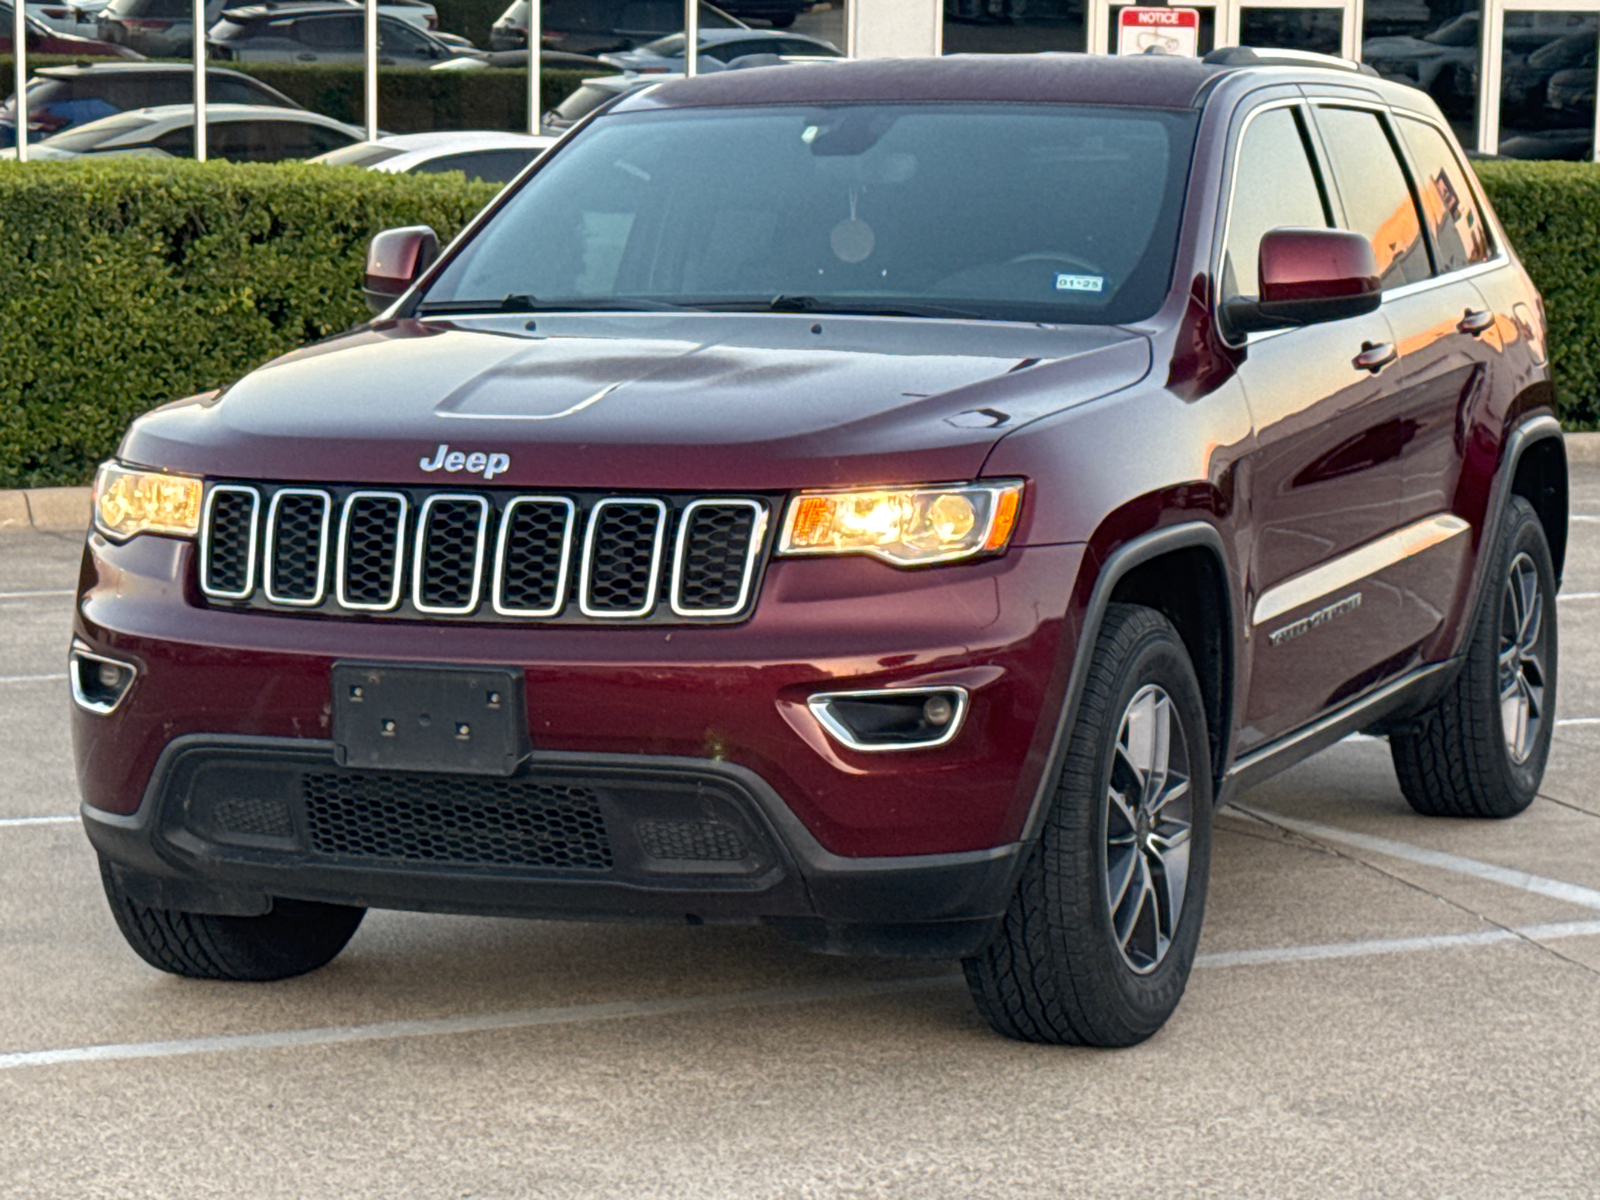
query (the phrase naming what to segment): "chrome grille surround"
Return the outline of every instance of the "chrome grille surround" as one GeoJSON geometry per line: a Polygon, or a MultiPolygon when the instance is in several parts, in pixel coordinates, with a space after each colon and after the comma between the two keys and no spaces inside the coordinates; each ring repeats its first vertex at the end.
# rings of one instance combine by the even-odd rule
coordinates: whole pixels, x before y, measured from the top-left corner
{"type": "Polygon", "coordinates": [[[580,611],[586,616],[602,619],[625,619],[647,616],[655,606],[659,590],[661,559],[667,520],[667,506],[661,500],[647,497],[615,497],[600,501],[591,510],[586,531],[578,594],[580,611]],[[652,545],[647,579],[642,590],[644,598],[641,604],[630,609],[600,607],[593,603],[593,592],[597,585],[613,586],[613,579],[599,577],[613,572],[595,570],[595,538],[610,509],[627,507],[654,512],[656,516],[652,534],[652,545]]]}
{"type": "Polygon", "coordinates": [[[494,611],[503,616],[534,618],[555,616],[565,607],[569,583],[569,572],[577,515],[576,504],[569,498],[560,496],[520,495],[507,502],[502,511],[491,588],[491,600],[494,611]],[[523,506],[547,505],[565,509],[558,565],[550,587],[554,597],[551,603],[543,606],[519,607],[506,603],[504,597],[507,584],[507,561],[510,550],[509,540],[518,519],[517,510],[523,506]]]}
{"type": "Polygon", "coordinates": [[[199,581],[202,592],[209,597],[222,600],[240,600],[248,598],[255,590],[256,554],[260,509],[260,492],[253,486],[222,484],[212,487],[206,497],[203,509],[200,536],[200,560],[199,581]],[[243,496],[249,499],[249,519],[245,558],[245,579],[242,589],[223,589],[212,586],[215,569],[215,560],[212,552],[211,537],[216,516],[215,509],[219,499],[230,496],[243,496]]]}
{"type": "Polygon", "coordinates": [[[326,595],[327,569],[327,554],[330,520],[331,498],[327,492],[310,488],[286,487],[275,491],[269,506],[266,527],[263,579],[267,599],[275,604],[299,607],[314,607],[321,604],[326,595]],[[319,501],[320,515],[318,519],[316,540],[317,550],[314,566],[315,583],[310,596],[275,594],[275,586],[284,564],[279,561],[276,551],[280,532],[279,520],[284,501],[301,497],[319,501]]]}
{"type": "MultiPolygon", "coordinates": [[[[412,566],[412,605],[420,612],[432,615],[466,615],[476,610],[482,593],[482,571],[488,520],[491,506],[485,497],[466,493],[438,493],[428,497],[419,510],[412,566]],[[434,530],[429,518],[440,505],[457,505],[476,507],[478,514],[472,545],[469,600],[461,604],[436,603],[423,599],[430,588],[429,570],[438,566],[439,556],[429,554],[429,542],[434,530]]],[[[458,556],[455,565],[457,572],[462,564],[458,556]]]]}
{"type": "Polygon", "coordinates": [[[422,487],[308,486],[223,480],[207,483],[196,572],[208,606],[329,618],[563,625],[736,623],[748,618],[770,556],[778,495],[615,495],[584,488],[561,494],[499,488],[435,492],[422,487]]]}
{"type": "Polygon", "coordinates": [[[335,586],[337,603],[342,607],[354,611],[386,612],[395,609],[401,601],[404,582],[403,562],[409,501],[402,493],[388,491],[364,490],[350,493],[345,499],[342,509],[336,555],[335,586]],[[363,601],[350,598],[347,584],[351,524],[353,515],[359,506],[374,502],[392,502],[398,505],[393,551],[387,565],[392,576],[391,588],[387,599],[382,601],[363,601]]]}
{"type": "Polygon", "coordinates": [[[754,500],[701,498],[691,502],[684,510],[680,519],[674,552],[670,602],[672,611],[679,616],[700,617],[729,616],[742,611],[748,599],[750,588],[756,573],[756,565],[764,544],[768,513],[766,506],[754,500]],[[689,535],[693,527],[696,513],[703,508],[746,509],[751,513],[751,530],[736,602],[731,605],[716,607],[695,607],[685,604],[683,596],[689,561],[689,535]]]}

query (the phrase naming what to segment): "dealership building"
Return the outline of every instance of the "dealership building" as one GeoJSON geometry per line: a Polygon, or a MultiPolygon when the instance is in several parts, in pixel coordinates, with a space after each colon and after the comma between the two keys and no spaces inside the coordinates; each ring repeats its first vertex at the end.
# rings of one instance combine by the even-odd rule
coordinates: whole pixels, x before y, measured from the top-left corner
{"type": "MultiPolygon", "coordinates": [[[[1293,0],[1192,0],[1184,6],[1197,12],[1199,52],[1235,45],[1269,47],[1337,54],[1369,63],[1380,75],[1422,88],[1435,98],[1468,149],[1520,158],[1593,159],[1595,155],[1597,53],[1600,49],[1600,0],[1293,0]]],[[[845,21],[850,47],[857,55],[931,55],[970,52],[1116,51],[1122,7],[1107,0],[853,0],[845,21]]]]}

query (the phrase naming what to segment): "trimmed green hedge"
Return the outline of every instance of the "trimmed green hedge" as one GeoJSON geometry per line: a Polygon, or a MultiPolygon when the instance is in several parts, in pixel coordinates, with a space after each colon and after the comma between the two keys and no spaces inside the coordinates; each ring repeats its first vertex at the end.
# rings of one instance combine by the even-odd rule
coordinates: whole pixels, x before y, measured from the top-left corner
{"type": "Polygon", "coordinates": [[[129,421],[157,403],[222,385],[274,356],[357,323],[369,315],[358,290],[367,242],[383,228],[427,222],[448,239],[498,190],[454,176],[400,175],[295,164],[278,166],[125,161],[96,163],[0,163],[0,487],[81,484],[115,447],[129,421]]]}
{"type": "MultiPolygon", "coordinates": [[[[358,290],[366,243],[381,228],[427,222],[448,239],[496,192],[492,185],[468,184],[459,176],[402,176],[301,165],[254,166],[118,160],[105,162],[0,164],[0,487],[82,483],[115,446],[128,421],[155,404],[224,384],[280,353],[348,327],[368,315],[358,290]]],[[[1600,166],[1586,163],[1478,163],[1484,186],[1546,299],[1559,406],[1569,429],[1600,427],[1600,166]]]]}
{"type": "MultiPolygon", "coordinates": [[[[383,68],[379,74],[379,123],[386,132],[404,133],[454,129],[527,130],[526,73],[520,70],[489,69],[463,72],[441,72],[412,68],[383,68]]],[[[309,110],[358,126],[364,124],[364,74],[360,65],[217,63],[257,78],[309,110]]],[[[546,111],[556,106],[586,79],[608,71],[551,67],[541,72],[541,105],[546,111]]],[[[0,88],[9,99],[14,73],[10,55],[0,55],[0,88]]],[[[30,67],[65,64],[72,59],[29,57],[30,67]]]]}
{"type": "Polygon", "coordinates": [[[1586,163],[1485,161],[1473,165],[1514,246],[1545,299],[1550,350],[1561,416],[1568,429],[1600,429],[1600,165],[1586,163]]]}

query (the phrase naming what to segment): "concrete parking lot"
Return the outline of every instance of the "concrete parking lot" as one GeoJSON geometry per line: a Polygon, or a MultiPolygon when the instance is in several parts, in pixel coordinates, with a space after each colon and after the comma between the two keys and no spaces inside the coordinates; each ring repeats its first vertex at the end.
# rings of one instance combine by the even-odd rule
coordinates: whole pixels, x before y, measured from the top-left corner
{"type": "Polygon", "coordinates": [[[135,958],[113,928],[76,812],[62,669],[81,538],[46,532],[0,533],[0,1124],[0,1195],[30,1197],[1495,1196],[1600,1195],[1600,466],[1575,468],[1573,543],[1563,594],[1560,721],[1543,796],[1512,823],[1427,821],[1403,803],[1382,742],[1352,738],[1248,796],[1221,816],[1202,960],[1175,1020],[1148,1044],[1116,1054],[1010,1044],[982,1025],[951,967],[816,957],[758,929],[559,925],[374,912],[331,968],[272,986],[199,983],[161,975],[135,958]]]}

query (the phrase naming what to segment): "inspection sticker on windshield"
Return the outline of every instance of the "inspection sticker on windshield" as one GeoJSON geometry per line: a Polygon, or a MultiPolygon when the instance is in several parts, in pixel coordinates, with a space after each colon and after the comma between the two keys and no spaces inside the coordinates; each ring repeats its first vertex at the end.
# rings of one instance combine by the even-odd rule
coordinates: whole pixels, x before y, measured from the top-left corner
{"type": "Polygon", "coordinates": [[[1079,275],[1058,273],[1055,278],[1055,290],[1060,291],[1066,291],[1102,293],[1104,285],[1104,277],[1096,275],[1079,275]]]}

